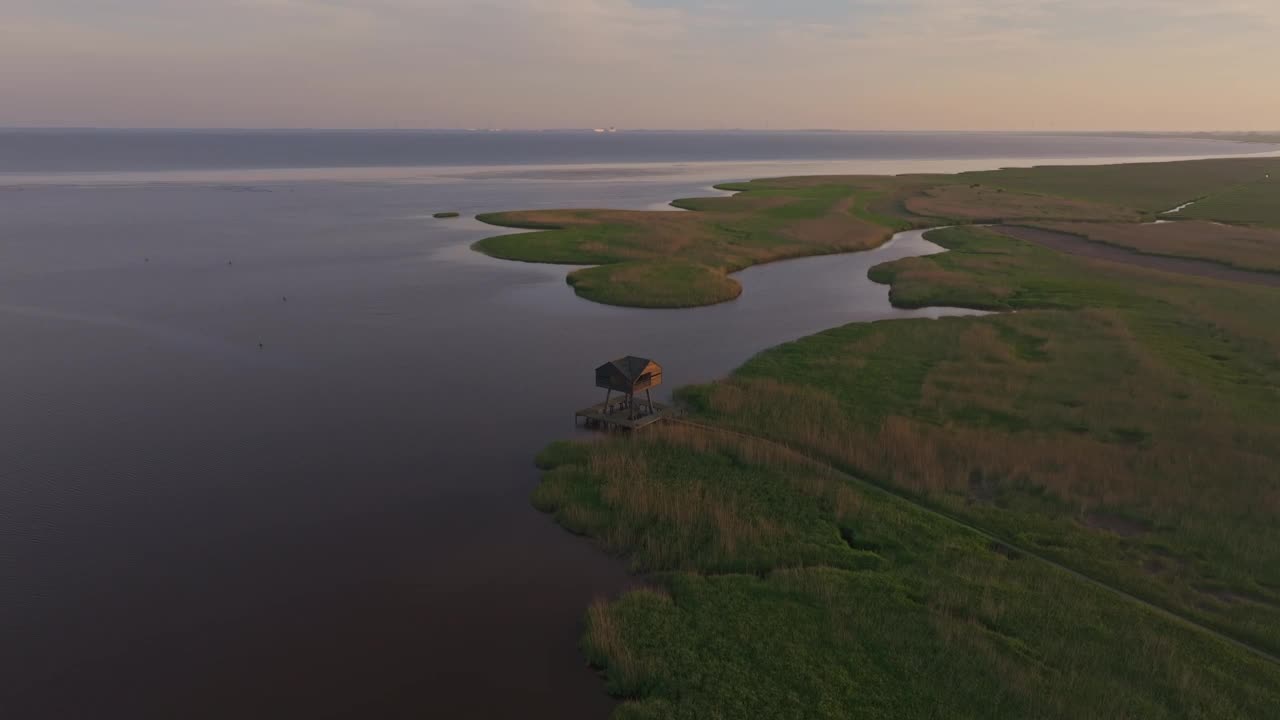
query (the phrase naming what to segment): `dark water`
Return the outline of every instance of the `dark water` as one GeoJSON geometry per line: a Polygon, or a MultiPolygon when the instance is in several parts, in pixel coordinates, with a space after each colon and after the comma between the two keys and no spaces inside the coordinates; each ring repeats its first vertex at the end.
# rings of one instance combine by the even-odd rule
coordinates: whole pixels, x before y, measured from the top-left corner
{"type": "Polygon", "coordinates": [[[584,132],[351,131],[29,130],[0,130],[0,172],[133,171],[204,169],[454,166],[676,162],[882,160],[928,159],[1122,157],[1246,153],[1260,147],[1211,140],[1013,133],[757,132],[625,132],[606,134],[584,132]]]}
{"type": "MultiPolygon", "coordinates": [[[[864,280],[869,265],[933,248],[915,236],[870,253],[795,261],[746,271],[741,301],[687,312],[608,308],[576,300],[563,282],[564,269],[489,260],[466,248],[492,231],[471,220],[435,221],[424,216],[439,209],[474,211],[557,205],[639,207],[704,191],[704,174],[726,179],[770,172],[754,166],[668,168],[556,177],[554,167],[433,177],[418,182],[333,175],[321,180],[283,180],[243,173],[243,180],[106,175],[98,184],[0,181],[0,690],[0,718],[506,717],[602,718],[612,705],[575,648],[583,609],[594,596],[616,592],[629,582],[624,566],[557,528],[527,503],[537,478],[530,459],[547,441],[573,435],[572,410],[596,400],[590,371],[597,363],[629,352],[664,362],[669,386],[719,377],[761,348],[849,321],[913,315],[888,307],[885,290],[864,280]]],[[[21,170],[104,170],[63,154],[39,159],[0,133],[0,158],[27,157],[21,170]]]]}

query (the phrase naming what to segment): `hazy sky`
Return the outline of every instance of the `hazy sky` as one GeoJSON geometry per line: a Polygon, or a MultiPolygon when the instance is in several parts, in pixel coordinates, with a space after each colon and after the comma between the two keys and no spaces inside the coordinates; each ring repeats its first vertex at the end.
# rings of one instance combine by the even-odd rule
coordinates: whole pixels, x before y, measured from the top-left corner
{"type": "Polygon", "coordinates": [[[903,129],[1280,129],[1280,0],[577,0],[0,0],[0,125],[263,127],[729,127],[903,129]]]}

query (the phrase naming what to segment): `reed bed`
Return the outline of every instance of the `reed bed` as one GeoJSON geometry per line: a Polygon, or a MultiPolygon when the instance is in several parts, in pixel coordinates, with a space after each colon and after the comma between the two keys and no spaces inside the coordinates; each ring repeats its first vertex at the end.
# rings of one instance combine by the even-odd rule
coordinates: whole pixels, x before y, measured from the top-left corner
{"type": "MultiPolygon", "coordinates": [[[[941,709],[950,717],[1258,717],[1280,699],[1280,670],[1264,661],[1168,620],[1042,564],[1003,552],[981,539],[885,493],[864,493],[824,463],[771,442],[698,427],[672,426],[653,432],[581,445],[557,445],[542,456],[549,486],[575,475],[585,488],[597,488],[610,516],[590,534],[610,544],[609,529],[638,522],[648,528],[613,549],[644,558],[651,586],[610,601],[599,600],[588,610],[583,645],[588,660],[603,671],[609,691],[624,699],[615,718],[722,717],[890,718],[935,717],[941,709]],[[769,505],[778,534],[736,546],[734,559],[749,571],[726,567],[723,549],[689,543],[678,553],[656,552],[646,538],[712,528],[718,509],[743,512],[742,497],[775,486],[794,494],[790,505],[769,505]],[[812,542],[796,529],[816,525],[845,540],[839,550],[858,562],[843,562],[835,553],[798,562],[772,545],[812,542]],[[678,477],[686,481],[677,494],[652,491],[678,477]],[[732,466],[732,473],[708,473],[709,459],[732,466]],[[640,484],[644,492],[612,488],[618,482],[640,484]]],[[[586,490],[567,493],[585,503],[586,490]]]]}
{"type": "MultiPolygon", "coordinates": [[[[1273,319],[1280,292],[1068,257],[970,226],[930,234],[951,252],[889,263],[872,270],[898,305],[953,304],[1017,312],[1000,315],[848,325],[766,351],[720,382],[680,390],[695,425],[671,424],[590,444],[556,443],[539,458],[546,473],[533,501],[565,526],[626,557],[653,587],[591,605],[583,649],[623,702],[615,718],[724,717],[885,718],[1236,718],[1269,717],[1280,704],[1280,669],[1274,664],[1013,550],[1024,547],[1245,642],[1280,653],[1280,335],[1273,319]],[[919,508],[918,503],[982,528],[1008,542],[994,542],[919,508]]],[[[1230,185],[1244,189],[1209,207],[1219,214],[1267,218],[1255,176],[1280,169],[1274,158],[1102,168],[1049,168],[906,178],[788,178],[742,185],[744,197],[685,201],[701,213],[748,213],[730,244],[768,243],[790,222],[818,223],[832,209],[883,227],[915,223],[908,200],[967,205],[973,198],[1043,216],[1106,206],[1140,218],[1230,185]]]]}
{"type": "MultiPolygon", "coordinates": [[[[1269,289],[1196,282],[1056,256],[974,229],[956,229],[937,239],[982,256],[1001,255],[1028,268],[1015,276],[1025,288],[1054,280],[1053,295],[1022,293],[1030,307],[1009,315],[849,326],[762,353],[727,381],[685,390],[683,396],[706,420],[775,439],[885,485],[913,495],[1147,598],[1275,650],[1280,648],[1280,476],[1280,337],[1268,319],[1280,296],[1269,289]],[[1249,601],[1223,602],[1221,591],[1227,589],[1249,601]],[[1037,303],[1064,309],[1036,310],[1037,303]]],[[[963,249],[938,260],[981,281],[993,265],[984,256],[971,266],[963,249]]]]}

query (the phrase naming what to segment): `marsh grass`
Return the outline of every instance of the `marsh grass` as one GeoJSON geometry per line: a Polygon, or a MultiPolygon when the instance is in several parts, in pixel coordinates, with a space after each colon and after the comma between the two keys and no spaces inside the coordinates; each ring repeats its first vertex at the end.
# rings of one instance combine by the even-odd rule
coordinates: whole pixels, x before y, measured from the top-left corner
{"type": "MultiPolygon", "coordinates": [[[[1056,223],[1036,223],[1037,227],[1084,237],[1092,241],[1124,248],[1151,255],[1208,260],[1242,269],[1280,273],[1280,231],[1197,221],[1183,221],[1156,224],[1056,223]]],[[[1280,195],[1274,201],[1280,204],[1280,195]]]]}
{"type": "Polygon", "coordinates": [[[588,659],[603,671],[609,691],[625,699],[615,718],[786,717],[823,718],[898,718],[1261,717],[1280,697],[1276,667],[1034,561],[1011,557],[979,538],[885,493],[862,490],[820,463],[776,445],[697,428],[680,427],[581,445],[557,444],[541,459],[562,498],[595,498],[609,515],[589,533],[632,557],[655,585],[610,602],[598,601],[588,610],[583,646],[588,659]],[[771,497],[769,488],[786,489],[793,495],[783,506],[764,505],[773,529],[736,544],[692,544],[673,555],[647,541],[653,535],[694,537],[715,527],[718,509],[745,514],[742,527],[755,527],[746,497],[771,497]],[[821,538],[824,559],[779,551],[776,545],[812,542],[821,538]],[[608,534],[618,525],[648,528],[644,534],[608,534]],[[708,473],[708,462],[730,462],[734,472],[708,473]],[[567,478],[597,491],[581,493],[560,482],[567,478]],[[653,490],[674,483],[677,492],[653,490]],[[838,551],[858,562],[842,563],[838,551]]]}
{"type": "Polygon", "coordinates": [[[1125,221],[1133,222],[1142,219],[1143,215],[1140,211],[1084,200],[1077,200],[1027,192],[1006,191],[1002,188],[973,183],[941,185],[923,190],[905,199],[903,207],[911,213],[922,216],[951,218],[956,221],[996,223],[1008,220],[1049,219],[1075,219],[1125,221]]]}
{"type": "Polygon", "coordinates": [[[553,514],[569,530],[600,539],[608,549],[628,554],[635,570],[645,572],[663,569],[712,569],[723,572],[757,572],[778,567],[815,565],[860,568],[877,565],[878,557],[850,546],[844,539],[838,520],[856,509],[860,502],[852,489],[837,481],[832,473],[798,455],[788,456],[769,443],[735,442],[704,431],[679,426],[654,428],[632,443],[592,446],[585,462],[572,446],[554,445],[542,458],[549,468],[533,499],[537,507],[553,514]],[[834,521],[819,516],[818,509],[831,509],[834,521]],[[695,468],[689,458],[689,450],[699,459],[695,468]]]}
{"type": "MultiPolygon", "coordinates": [[[[717,303],[736,297],[741,288],[727,275],[757,264],[797,257],[864,250],[879,246],[895,232],[913,228],[965,223],[1050,221],[1141,222],[1191,198],[1207,198],[1191,216],[1229,222],[1275,224],[1275,183],[1264,180],[1266,172],[1280,173],[1279,160],[1233,160],[1084,167],[1048,167],[950,175],[880,176],[826,176],[770,179],[720,186],[740,193],[731,197],[689,198],[672,202],[686,213],[605,210],[597,209],[529,211],[480,214],[476,218],[493,225],[537,231],[493,237],[476,242],[474,249],[504,259],[549,263],[622,266],[579,271],[572,283],[579,296],[609,304],[645,307],[679,307],[717,303]]],[[[895,285],[895,301],[911,307],[929,302],[919,287],[962,282],[955,277],[917,277],[895,285]]],[[[1001,298],[987,298],[978,287],[954,287],[968,304],[1002,308],[1001,298]]]]}
{"type": "MultiPolygon", "coordinates": [[[[1052,166],[965,173],[953,177],[961,182],[1001,188],[1012,191],[1075,199],[1138,210],[1153,216],[1197,198],[1209,198],[1232,189],[1266,181],[1268,173],[1275,179],[1280,168],[1280,158],[1233,158],[1229,159],[1085,166],[1052,166]]],[[[1259,209],[1261,198],[1242,198],[1242,205],[1221,208],[1221,214],[1187,215],[1226,222],[1242,220],[1237,213],[1259,209]]]]}
{"type": "Polygon", "coordinates": [[[745,184],[743,194],[731,197],[681,199],[672,204],[694,212],[681,213],[598,210],[558,210],[483,214],[477,218],[493,225],[541,231],[493,237],[475,243],[474,249],[499,258],[536,262],[601,265],[577,272],[570,280],[578,295],[602,303],[643,307],[681,307],[710,304],[736,298],[741,288],[727,275],[757,264],[796,257],[871,249],[890,238],[893,226],[878,224],[880,217],[866,208],[874,192],[855,181],[796,189],[774,188],[767,182],[745,184]]]}
{"type": "Polygon", "coordinates": [[[1274,166],[1268,169],[1271,177],[1256,178],[1238,185],[1224,192],[1214,193],[1181,212],[1182,217],[1280,228],[1280,175],[1274,166]]]}
{"type": "Polygon", "coordinates": [[[568,281],[579,295],[601,303],[636,307],[675,308],[708,305],[735,299],[742,293],[742,287],[738,282],[717,269],[698,264],[678,261],[650,260],[620,262],[576,270],[568,276],[568,281]]]}
{"type": "MultiPolygon", "coordinates": [[[[726,380],[677,392],[696,422],[717,427],[665,426],[589,444],[557,443],[539,458],[546,472],[533,501],[565,526],[628,558],[657,587],[591,606],[583,648],[624,702],[615,717],[978,718],[1262,718],[1280,708],[1280,669],[1257,656],[1012,550],[1014,544],[1275,654],[1280,651],[1280,337],[1274,319],[1280,291],[1067,256],[971,226],[930,233],[949,253],[892,262],[871,270],[898,305],[946,304],[1010,311],[999,315],[847,325],[760,353],[726,380]],[[954,517],[1006,540],[993,542],[941,517],[954,517]]],[[[963,175],[969,185],[1001,184],[993,196],[1058,194],[1081,203],[1112,203],[1148,215],[1193,197],[1213,197],[1227,185],[1245,187],[1280,160],[1235,160],[1193,164],[1016,170],[963,175]]],[[[787,223],[824,221],[815,208],[913,223],[906,200],[956,177],[790,178],[748,184],[746,196],[689,202],[703,214],[747,212],[776,234],[787,223]]],[[[1258,199],[1242,190],[1240,205],[1212,213],[1229,222],[1257,209],[1258,199]]],[[[738,247],[767,247],[773,235],[754,234],[737,219],[738,247]]]]}
{"type": "MultiPolygon", "coordinates": [[[[1274,290],[1195,280],[1064,257],[981,231],[960,228],[931,236],[954,251],[920,261],[937,265],[940,276],[973,280],[967,287],[1008,288],[992,298],[1021,311],[1012,315],[851,325],[761,353],[726,382],[683,390],[681,396],[707,420],[778,439],[911,494],[1159,603],[1273,649],[1280,649],[1280,414],[1280,337],[1269,319],[1280,298],[1274,290]],[[1222,602],[1203,590],[1214,583],[1236,588],[1248,601],[1222,602]],[[1127,517],[1141,532],[1120,534],[1092,517],[1127,517]]],[[[950,283],[931,284],[919,281],[931,301],[962,300],[950,283]]],[[[912,274],[889,268],[894,282],[912,274]]]]}

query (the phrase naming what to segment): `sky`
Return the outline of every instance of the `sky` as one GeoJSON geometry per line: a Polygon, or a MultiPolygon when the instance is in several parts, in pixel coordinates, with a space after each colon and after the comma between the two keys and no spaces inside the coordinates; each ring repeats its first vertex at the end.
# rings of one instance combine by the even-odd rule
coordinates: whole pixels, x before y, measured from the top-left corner
{"type": "Polygon", "coordinates": [[[817,128],[887,130],[1277,130],[1280,125],[1280,0],[428,0],[0,0],[0,126],[444,128],[817,128]]]}

